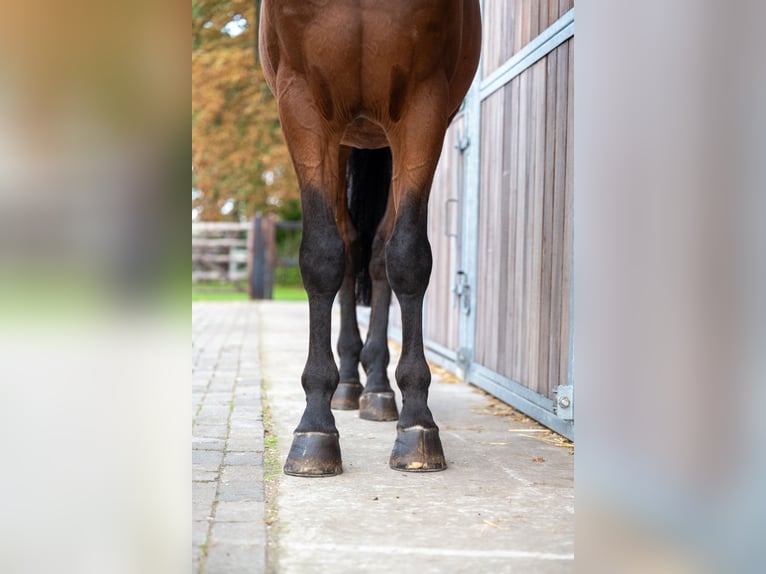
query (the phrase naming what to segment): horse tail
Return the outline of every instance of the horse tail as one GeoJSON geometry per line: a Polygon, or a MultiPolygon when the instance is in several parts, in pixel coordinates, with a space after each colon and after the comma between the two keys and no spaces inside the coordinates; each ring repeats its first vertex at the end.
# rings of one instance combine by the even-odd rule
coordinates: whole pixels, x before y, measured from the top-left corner
{"type": "Polygon", "coordinates": [[[385,214],[392,175],[392,159],[390,147],[378,149],[364,149],[352,148],[347,165],[347,186],[348,202],[351,220],[357,232],[359,251],[359,266],[356,279],[356,295],[358,304],[366,306],[371,305],[372,283],[369,270],[372,254],[373,243],[377,229],[385,214]]]}

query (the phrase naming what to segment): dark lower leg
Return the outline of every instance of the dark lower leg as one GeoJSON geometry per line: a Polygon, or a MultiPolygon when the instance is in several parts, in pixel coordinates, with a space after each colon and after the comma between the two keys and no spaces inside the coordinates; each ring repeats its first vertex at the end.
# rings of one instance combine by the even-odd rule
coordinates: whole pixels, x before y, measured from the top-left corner
{"type": "Polygon", "coordinates": [[[443,470],[446,466],[437,427],[427,403],[431,374],[424,356],[422,330],[422,305],[432,266],[431,249],[426,235],[427,223],[427,207],[425,202],[412,201],[401,205],[393,232],[386,248],[388,275],[391,286],[398,299],[402,314],[402,354],[396,370],[397,383],[402,392],[403,403],[397,430],[397,438],[391,457],[390,466],[398,470],[417,471],[443,470]]]}
{"type": "Polygon", "coordinates": [[[344,276],[344,244],[337,230],[331,208],[324,202],[318,193],[304,193],[302,198],[304,214],[304,230],[300,253],[300,265],[302,277],[309,299],[310,323],[309,353],[302,377],[302,383],[306,396],[306,408],[295,432],[295,437],[285,467],[285,473],[305,476],[335,475],[341,472],[340,452],[338,442],[338,433],[330,407],[331,398],[339,380],[339,374],[331,351],[331,306],[344,276]]]}
{"type": "Polygon", "coordinates": [[[390,392],[391,388],[387,373],[390,357],[388,346],[387,333],[391,293],[386,273],[385,254],[385,242],[384,233],[378,233],[373,248],[373,254],[370,266],[370,274],[372,281],[372,296],[370,322],[367,338],[361,353],[360,358],[367,377],[365,390],[369,392],[390,392]]]}
{"type": "Polygon", "coordinates": [[[373,245],[373,253],[370,265],[370,274],[372,281],[372,302],[370,322],[367,339],[361,354],[361,358],[367,377],[364,392],[360,398],[360,418],[377,421],[389,421],[398,419],[398,411],[394,394],[389,381],[387,373],[390,357],[387,338],[388,316],[390,306],[391,290],[386,276],[385,255],[385,239],[386,231],[383,227],[379,232],[373,245]]]}
{"type": "Polygon", "coordinates": [[[356,302],[355,277],[356,263],[353,251],[355,246],[353,242],[347,242],[346,270],[339,296],[340,302],[340,331],[337,348],[340,361],[340,381],[332,400],[332,408],[340,410],[356,410],[359,406],[359,396],[363,389],[359,377],[359,360],[362,343],[359,331],[356,314],[356,302]]]}

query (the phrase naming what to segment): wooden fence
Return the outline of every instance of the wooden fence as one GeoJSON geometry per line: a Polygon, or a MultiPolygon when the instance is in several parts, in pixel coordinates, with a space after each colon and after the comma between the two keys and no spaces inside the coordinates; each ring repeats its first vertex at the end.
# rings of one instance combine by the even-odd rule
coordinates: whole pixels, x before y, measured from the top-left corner
{"type": "Polygon", "coordinates": [[[208,281],[218,281],[230,283],[247,283],[248,293],[251,299],[271,299],[273,295],[274,276],[276,267],[294,267],[298,265],[297,258],[277,258],[277,244],[276,237],[278,229],[300,231],[302,222],[278,222],[272,217],[257,216],[250,222],[192,222],[192,284],[208,281]]]}

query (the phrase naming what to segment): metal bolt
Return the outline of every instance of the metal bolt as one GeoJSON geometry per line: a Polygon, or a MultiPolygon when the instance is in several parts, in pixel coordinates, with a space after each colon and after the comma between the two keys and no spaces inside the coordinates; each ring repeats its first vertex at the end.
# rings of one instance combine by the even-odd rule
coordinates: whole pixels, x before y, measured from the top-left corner
{"type": "Polygon", "coordinates": [[[559,402],[559,406],[566,409],[570,407],[571,403],[571,401],[569,397],[565,396],[560,398],[559,402]]]}

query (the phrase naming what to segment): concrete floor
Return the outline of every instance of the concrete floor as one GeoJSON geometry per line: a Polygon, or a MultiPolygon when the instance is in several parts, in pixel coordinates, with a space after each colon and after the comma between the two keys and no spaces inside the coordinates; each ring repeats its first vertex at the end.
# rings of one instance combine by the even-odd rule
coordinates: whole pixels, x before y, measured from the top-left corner
{"type": "MultiPolygon", "coordinates": [[[[282,574],[333,573],[474,573],[495,572],[541,573],[573,571],[574,519],[573,454],[556,436],[473,387],[456,380],[443,371],[435,370],[428,403],[441,430],[441,437],[449,467],[445,472],[414,474],[389,470],[388,459],[395,437],[395,422],[372,422],[359,419],[355,410],[334,413],[341,438],[344,474],[336,477],[310,479],[279,475],[276,491],[276,521],[270,529],[269,571],[282,574]]],[[[308,313],[306,304],[271,303],[241,304],[243,312],[257,308],[261,374],[277,440],[281,465],[284,461],[305,403],[300,378],[307,351],[308,313]]],[[[398,349],[393,344],[390,374],[392,382],[398,349]]]]}

